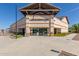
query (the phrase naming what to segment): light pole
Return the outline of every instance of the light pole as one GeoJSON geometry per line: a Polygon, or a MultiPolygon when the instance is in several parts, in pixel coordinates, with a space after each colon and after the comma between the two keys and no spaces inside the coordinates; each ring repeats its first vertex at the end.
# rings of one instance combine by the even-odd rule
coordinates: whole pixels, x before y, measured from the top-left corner
{"type": "Polygon", "coordinates": [[[16,40],[17,38],[17,5],[16,3],[15,13],[16,25],[16,40]]]}

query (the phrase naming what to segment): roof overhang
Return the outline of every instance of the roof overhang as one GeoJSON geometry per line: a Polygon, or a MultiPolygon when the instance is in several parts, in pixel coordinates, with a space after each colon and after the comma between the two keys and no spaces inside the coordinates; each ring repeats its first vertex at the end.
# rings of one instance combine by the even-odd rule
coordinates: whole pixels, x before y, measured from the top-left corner
{"type": "Polygon", "coordinates": [[[29,5],[26,7],[20,9],[20,10],[23,14],[27,12],[34,11],[51,11],[55,13],[56,13],[60,11],[60,9],[47,3],[34,3],[30,5],[29,5]]]}

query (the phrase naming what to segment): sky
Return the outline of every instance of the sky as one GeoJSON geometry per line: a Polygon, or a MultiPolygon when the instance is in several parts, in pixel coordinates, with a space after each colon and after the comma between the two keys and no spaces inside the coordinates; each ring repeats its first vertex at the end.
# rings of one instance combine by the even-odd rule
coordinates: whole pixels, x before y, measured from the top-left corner
{"type": "MultiPolygon", "coordinates": [[[[10,27],[10,25],[14,23],[15,21],[16,23],[16,14],[17,12],[17,20],[21,19],[21,18],[25,16],[20,12],[19,8],[20,9],[28,5],[27,3],[16,3],[18,4],[12,3],[0,3],[0,29],[5,29],[10,27]],[[17,11],[16,12],[16,7],[17,7],[17,11]]],[[[51,5],[53,5],[59,8],[60,8],[60,12],[55,16],[67,16],[70,24],[68,25],[70,26],[74,24],[79,23],[79,4],[77,3],[72,3],[74,4],[68,3],[51,3],[51,5]]]]}

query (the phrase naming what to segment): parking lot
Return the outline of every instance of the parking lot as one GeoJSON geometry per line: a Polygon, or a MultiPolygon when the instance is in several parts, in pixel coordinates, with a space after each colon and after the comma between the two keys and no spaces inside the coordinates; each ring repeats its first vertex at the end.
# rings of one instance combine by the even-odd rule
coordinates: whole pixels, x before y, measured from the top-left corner
{"type": "Polygon", "coordinates": [[[25,37],[17,39],[12,39],[8,36],[0,36],[0,55],[5,55],[18,56],[16,55],[21,56],[57,56],[61,53],[58,53],[62,51],[61,50],[67,46],[70,46],[68,48],[72,47],[74,45],[75,46],[76,45],[76,41],[72,40],[72,38],[77,34],[71,34],[65,37],[56,37],[42,36],[33,36],[25,37]]]}

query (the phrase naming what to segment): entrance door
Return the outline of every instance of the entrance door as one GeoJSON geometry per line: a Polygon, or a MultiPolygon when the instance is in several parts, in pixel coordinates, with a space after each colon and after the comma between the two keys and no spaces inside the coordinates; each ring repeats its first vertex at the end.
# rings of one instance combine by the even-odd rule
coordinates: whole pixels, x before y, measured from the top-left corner
{"type": "Polygon", "coordinates": [[[47,28],[39,28],[39,36],[43,36],[47,35],[47,28]]]}
{"type": "Polygon", "coordinates": [[[56,34],[61,33],[61,29],[59,28],[54,28],[54,34],[56,34]]]}
{"type": "Polygon", "coordinates": [[[22,28],[22,35],[25,36],[25,28],[22,28]]]}
{"type": "Polygon", "coordinates": [[[40,34],[38,33],[39,29],[37,28],[33,28],[32,31],[32,35],[36,36],[36,35],[40,34]]]}
{"type": "Polygon", "coordinates": [[[47,28],[33,28],[32,31],[32,35],[38,36],[42,36],[47,35],[47,28]]]}

